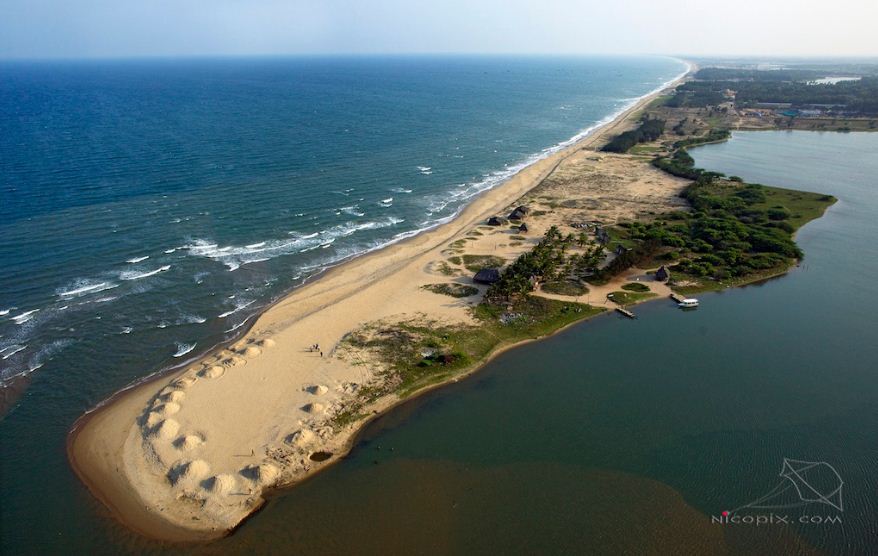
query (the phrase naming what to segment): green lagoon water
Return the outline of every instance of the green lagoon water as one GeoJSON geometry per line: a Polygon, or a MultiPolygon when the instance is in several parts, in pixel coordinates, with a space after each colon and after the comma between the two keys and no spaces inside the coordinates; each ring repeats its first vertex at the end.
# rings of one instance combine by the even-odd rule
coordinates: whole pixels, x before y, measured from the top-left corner
{"type": "MultiPolygon", "coordinates": [[[[77,516],[80,535],[37,544],[82,553],[131,551],[212,554],[422,554],[445,553],[498,554],[722,554],[784,554],[814,550],[830,554],[872,554],[878,546],[878,330],[878,248],[878,135],[793,132],[737,132],[730,142],[694,150],[697,165],[742,176],[749,181],[832,194],[840,199],[824,217],[805,226],[797,237],[807,256],[798,269],[765,284],[700,296],[703,305],[697,311],[683,312],[664,300],[638,306],[636,322],[608,315],[573,327],[549,339],[503,354],[471,378],[432,393],[397,409],[373,424],[348,458],[303,485],[278,495],[231,537],[204,546],[159,546],[126,532],[94,501],[94,514],[77,516]],[[784,458],[830,463],[843,480],[843,512],[820,501],[792,508],[740,511],[738,515],[775,513],[789,516],[793,525],[712,524],[710,516],[746,505],[778,485],[784,458]],[[841,518],[841,524],[797,524],[800,516],[841,518]]],[[[825,475],[808,478],[820,489],[832,486],[825,475]]],[[[69,485],[74,496],[89,497],[79,485],[69,485]]]]}

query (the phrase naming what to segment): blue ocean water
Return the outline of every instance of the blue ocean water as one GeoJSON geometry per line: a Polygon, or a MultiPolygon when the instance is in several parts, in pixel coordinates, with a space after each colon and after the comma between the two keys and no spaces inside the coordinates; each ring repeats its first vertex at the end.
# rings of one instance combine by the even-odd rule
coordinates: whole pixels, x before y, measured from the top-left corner
{"type": "Polygon", "coordinates": [[[682,62],[665,58],[528,58],[400,57],[119,61],[2,63],[0,74],[0,380],[37,370],[47,382],[58,373],[114,388],[148,372],[198,354],[233,334],[261,307],[329,265],[411,235],[452,217],[468,200],[682,72],[682,62]]]}

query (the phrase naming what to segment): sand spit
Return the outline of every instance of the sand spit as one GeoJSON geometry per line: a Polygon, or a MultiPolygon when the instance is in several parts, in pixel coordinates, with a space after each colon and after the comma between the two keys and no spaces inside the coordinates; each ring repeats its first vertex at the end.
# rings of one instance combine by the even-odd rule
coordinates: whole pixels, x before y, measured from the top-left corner
{"type": "MultiPolygon", "coordinates": [[[[422,289],[423,285],[466,280],[473,273],[447,262],[450,254],[494,255],[509,261],[526,250],[552,224],[567,230],[592,197],[607,195],[628,198],[626,212],[671,210],[679,205],[675,197],[685,184],[637,160],[620,161],[593,150],[602,139],[634,125],[632,116],[650,99],[646,99],[600,131],[526,168],[500,186],[478,197],[452,222],[332,269],[318,280],[296,290],[262,314],[243,338],[202,358],[198,362],[125,391],[81,420],[71,433],[68,448],[71,464],[90,489],[128,526],[150,537],[174,541],[207,539],[225,535],[264,503],[266,489],[293,484],[330,465],[348,450],[367,416],[334,428],[332,418],[368,383],[379,380],[379,369],[361,360],[355,364],[335,352],[341,339],[367,322],[399,322],[420,314],[443,323],[473,323],[467,309],[479,296],[457,300],[422,289]],[[483,226],[488,217],[505,214],[526,195],[530,204],[546,207],[541,216],[528,217],[528,238],[514,240],[508,226],[489,229],[483,226]],[[602,190],[569,165],[589,166],[591,172],[627,176],[602,190]],[[583,204],[565,208],[551,199],[560,194],[581,197],[583,204]]],[[[400,400],[387,396],[369,406],[369,414],[380,413],[400,400]]]]}

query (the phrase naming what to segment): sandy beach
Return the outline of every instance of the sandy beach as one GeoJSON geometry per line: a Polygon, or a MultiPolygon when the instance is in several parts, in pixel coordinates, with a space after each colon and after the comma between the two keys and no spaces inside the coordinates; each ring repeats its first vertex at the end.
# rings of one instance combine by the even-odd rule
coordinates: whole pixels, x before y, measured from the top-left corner
{"type": "MultiPolygon", "coordinates": [[[[636,156],[604,154],[596,150],[607,138],[633,126],[638,112],[658,94],[646,96],[614,120],[579,141],[523,169],[505,183],[479,196],[453,221],[329,270],[318,279],[297,289],[260,315],[243,337],[183,367],[123,391],[76,422],[67,445],[71,464],[86,485],[125,525],[149,537],[172,541],[202,540],[226,535],[263,504],[268,490],[290,486],[327,467],[349,451],[363,423],[401,400],[385,396],[369,406],[368,414],[342,427],[332,426],[332,418],[377,377],[374,366],[338,349],[344,338],[367,323],[400,322],[423,315],[443,323],[474,323],[469,311],[486,288],[471,297],[454,298],[424,290],[425,284],[454,283],[471,285],[471,272],[448,261],[451,254],[498,256],[508,262],[530,248],[550,226],[558,226],[565,234],[574,230],[571,224],[587,219],[609,224],[644,214],[685,208],[678,194],[688,182],[663,173],[636,156]],[[526,239],[520,239],[508,226],[484,227],[488,217],[506,214],[521,203],[533,210],[526,239]]],[[[603,286],[591,288],[585,303],[614,307],[605,297],[626,281],[637,280],[644,271],[636,269],[603,286]]],[[[669,294],[665,284],[645,281],[656,295],[669,294]]]]}

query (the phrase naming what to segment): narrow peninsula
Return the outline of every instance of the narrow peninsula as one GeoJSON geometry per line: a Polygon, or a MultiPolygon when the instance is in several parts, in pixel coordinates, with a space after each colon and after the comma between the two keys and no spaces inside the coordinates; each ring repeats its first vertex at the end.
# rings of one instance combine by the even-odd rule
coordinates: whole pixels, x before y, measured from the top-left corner
{"type": "Polygon", "coordinates": [[[426,389],[466,376],[500,351],[552,333],[583,319],[647,300],[747,284],[784,273],[803,256],[793,239],[797,228],[822,214],[835,200],[832,196],[769,187],[695,168],[688,147],[727,139],[731,130],[766,120],[736,107],[732,92],[714,91],[709,81],[690,77],[644,99],[614,121],[572,145],[528,167],[502,185],[480,196],[452,222],[334,268],[265,311],[244,336],[195,362],[121,392],[79,421],[69,437],[69,456],[79,476],[122,522],[148,536],[177,542],[225,536],[263,504],[267,491],[292,485],[332,464],[350,450],[364,422],[426,389]]]}

